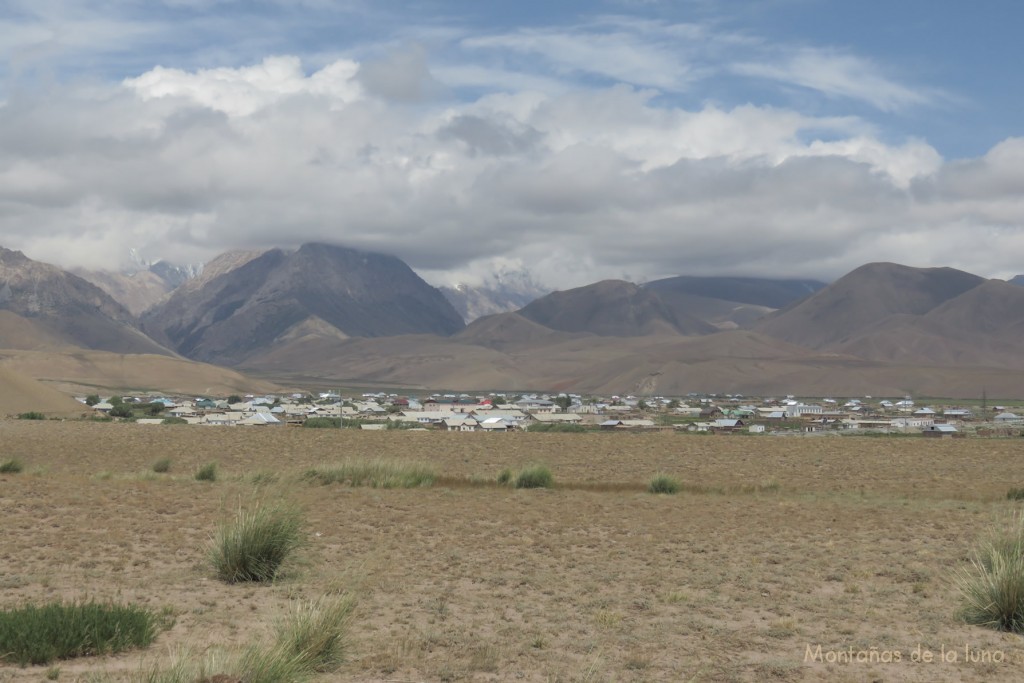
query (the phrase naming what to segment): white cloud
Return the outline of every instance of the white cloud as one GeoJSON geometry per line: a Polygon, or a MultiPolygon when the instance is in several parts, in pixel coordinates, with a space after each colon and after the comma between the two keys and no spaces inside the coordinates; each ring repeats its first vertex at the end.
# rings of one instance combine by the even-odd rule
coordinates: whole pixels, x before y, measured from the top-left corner
{"type": "Polygon", "coordinates": [[[910,106],[932,104],[939,96],[939,92],[922,88],[912,88],[885,77],[871,60],[830,50],[803,48],[778,60],[736,63],[731,67],[735,73],[747,76],[770,79],[811,89],[832,97],[842,97],[866,102],[882,111],[889,112],[900,110],[910,106]]]}
{"type": "Polygon", "coordinates": [[[438,282],[461,274],[480,281],[489,267],[526,266],[545,284],[564,288],[608,277],[652,278],[683,273],[834,277],[873,259],[960,267],[985,275],[1009,275],[1022,269],[1016,252],[1024,227],[1024,141],[1008,139],[980,158],[947,163],[923,140],[887,143],[855,117],[815,117],[782,108],[752,106],[683,108],[658,101],[651,91],[626,86],[485,94],[471,101],[396,102],[359,82],[360,63],[342,58],[309,74],[296,57],[280,56],[250,66],[192,71],[156,68],[116,86],[69,89],[59,93],[17,93],[0,110],[0,229],[4,246],[62,265],[114,266],[129,247],[174,261],[200,262],[230,248],[292,246],[316,239],[396,254],[438,282]]]}

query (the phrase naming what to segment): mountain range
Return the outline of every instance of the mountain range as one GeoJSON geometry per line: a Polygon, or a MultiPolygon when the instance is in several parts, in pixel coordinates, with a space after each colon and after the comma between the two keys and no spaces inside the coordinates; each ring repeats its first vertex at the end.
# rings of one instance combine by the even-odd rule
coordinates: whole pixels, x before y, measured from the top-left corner
{"type": "Polygon", "coordinates": [[[425,388],[533,390],[676,395],[698,392],[974,396],[982,392],[1011,398],[1024,392],[1024,355],[1016,348],[1024,330],[1024,286],[985,278],[950,268],[917,268],[889,263],[868,263],[830,284],[809,280],[678,276],[640,285],[615,279],[528,299],[535,284],[527,276],[507,278],[519,293],[498,304],[502,291],[490,283],[493,314],[478,316],[482,308],[453,307],[452,296],[428,284],[398,258],[323,244],[306,244],[295,250],[229,251],[198,269],[152,264],[126,277],[152,281],[152,291],[166,290],[137,315],[141,300],[121,304],[113,276],[103,289],[71,273],[0,248],[0,364],[40,380],[120,386],[166,385],[172,376],[190,378],[189,387],[241,387],[255,375],[278,386],[346,384],[425,388]],[[120,358],[121,372],[108,357],[120,358]],[[125,366],[139,375],[126,378],[125,366]]]}

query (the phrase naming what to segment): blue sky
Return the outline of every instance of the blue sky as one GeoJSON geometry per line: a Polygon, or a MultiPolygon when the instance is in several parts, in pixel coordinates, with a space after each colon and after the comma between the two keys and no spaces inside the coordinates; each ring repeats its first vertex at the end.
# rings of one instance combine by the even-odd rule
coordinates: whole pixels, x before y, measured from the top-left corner
{"type": "Polygon", "coordinates": [[[870,259],[958,267],[1001,278],[1024,270],[1020,171],[1022,157],[1021,4],[1002,0],[977,4],[915,0],[854,3],[824,0],[547,2],[242,0],[7,0],[0,10],[0,159],[0,243],[39,258],[73,266],[116,267],[121,243],[151,256],[202,261],[229,248],[285,246],[316,238],[398,254],[434,282],[481,280],[501,271],[525,268],[553,286],[569,286],[605,276],[644,279],[680,273],[835,277],[870,259]],[[970,255],[955,243],[967,230],[980,248],[970,255]]]}

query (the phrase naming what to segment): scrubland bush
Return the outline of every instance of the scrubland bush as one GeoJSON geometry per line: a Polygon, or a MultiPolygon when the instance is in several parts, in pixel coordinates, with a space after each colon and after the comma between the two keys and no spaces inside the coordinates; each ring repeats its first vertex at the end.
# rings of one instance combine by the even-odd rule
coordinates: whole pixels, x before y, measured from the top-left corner
{"type": "Polygon", "coordinates": [[[514,479],[514,485],[516,489],[529,488],[551,488],[553,485],[553,476],[549,468],[543,465],[532,465],[521,469],[514,479]]]}
{"type": "Polygon", "coordinates": [[[964,601],[960,615],[967,623],[1015,633],[1024,633],[1024,513],[1018,512],[1005,524],[993,530],[979,543],[972,557],[970,566],[957,572],[954,579],[964,601]]]}
{"type": "Polygon", "coordinates": [[[209,552],[210,560],[219,578],[229,583],[274,581],[285,561],[302,543],[304,522],[301,512],[297,508],[284,504],[273,506],[259,505],[250,510],[240,509],[234,520],[221,525],[210,544],[209,552]]]}
{"type": "Polygon", "coordinates": [[[666,474],[658,474],[653,477],[648,486],[648,492],[656,494],[676,494],[680,489],[680,484],[678,480],[666,474]]]}
{"type": "Polygon", "coordinates": [[[332,465],[323,465],[307,470],[302,476],[303,480],[316,482],[325,485],[337,483],[350,485],[354,487],[365,486],[376,488],[413,488],[432,485],[437,477],[435,471],[428,465],[422,463],[380,459],[369,460],[365,459],[352,459],[332,465]]]}
{"type": "Polygon", "coordinates": [[[89,603],[52,603],[37,607],[31,604],[17,609],[0,611],[0,661],[29,665],[47,664],[55,660],[90,655],[105,654],[149,645],[156,636],[156,616],[146,610],[135,606],[89,603]]]}

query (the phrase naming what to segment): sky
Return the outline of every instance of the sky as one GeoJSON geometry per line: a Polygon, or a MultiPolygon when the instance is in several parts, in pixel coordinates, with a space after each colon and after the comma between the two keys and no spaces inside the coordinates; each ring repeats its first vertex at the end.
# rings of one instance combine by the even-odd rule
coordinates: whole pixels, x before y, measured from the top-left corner
{"type": "Polygon", "coordinates": [[[544,287],[567,288],[613,277],[641,282],[680,274],[836,278],[872,260],[958,268],[987,277],[1008,278],[1024,271],[1024,47],[1024,4],[1011,0],[968,4],[951,0],[722,0],[583,0],[500,2],[477,0],[0,0],[0,245],[63,267],[126,268],[130,247],[147,258],[198,264],[231,249],[293,248],[315,240],[397,255],[434,285],[492,283],[496,276],[525,272],[544,287]]]}

